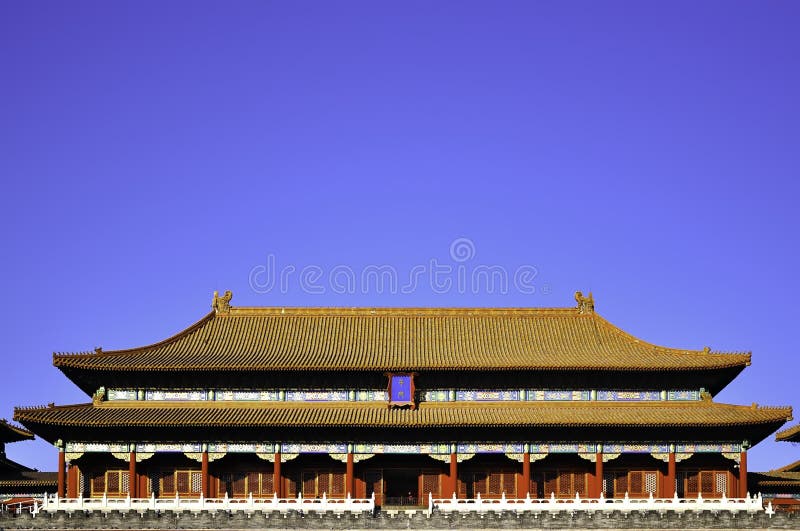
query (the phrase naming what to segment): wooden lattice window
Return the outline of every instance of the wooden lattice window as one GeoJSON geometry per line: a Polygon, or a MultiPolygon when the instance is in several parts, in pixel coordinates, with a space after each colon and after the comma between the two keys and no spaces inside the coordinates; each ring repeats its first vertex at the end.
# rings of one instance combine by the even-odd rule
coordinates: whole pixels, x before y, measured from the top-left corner
{"type": "Polygon", "coordinates": [[[236,497],[242,497],[248,494],[247,482],[247,478],[246,474],[242,473],[235,473],[230,476],[231,491],[232,495],[236,497]]]}
{"type": "Polygon", "coordinates": [[[99,473],[91,478],[91,492],[92,496],[96,496],[101,495],[105,492],[105,477],[104,473],[99,473]]]}
{"type": "Polygon", "coordinates": [[[572,488],[572,492],[579,493],[583,496],[585,496],[587,492],[586,479],[586,474],[580,473],[574,473],[572,477],[573,481],[572,488]]]}
{"type": "Polygon", "coordinates": [[[488,477],[486,473],[479,473],[473,475],[473,497],[479,493],[486,494],[488,490],[488,477]]]}
{"type": "Polygon", "coordinates": [[[603,477],[602,491],[605,497],[609,498],[615,496],[614,489],[614,484],[615,474],[612,472],[604,472],[603,477]]]}
{"type": "Polygon", "coordinates": [[[231,497],[245,497],[250,495],[259,496],[270,495],[274,493],[274,477],[273,473],[261,472],[242,472],[225,474],[220,478],[219,487],[219,496],[227,495],[231,497]]]}
{"type": "Polygon", "coordinates": [[[573,495],[572,484],[572,471],[560,471],[558,474],[558,495],[561,497],[569,497],[573,495]]]}
{"type": "Polygon", "coordinates": [[[535,477],[531,477],[528,488],[528,492],[531,496],[535,498],[544,496],[539,490],[541,483],[535,477]]]}
{"type": "Polygon", "coordinates": [[[727,472],[715,472],[715,493],[720,495],[727,494],[728,476],[727,472]]]}
{"type": "Polygon", "coordinates": [[[129,470],[108,470],[103,472],[99,472],[91,476],[90,484],[91,496],[101,496],[104,494],[114,496],[127,495],[129,488],[129,470]]]}
{"type": "Polygon", "coordinates": [[[270,495],[274,494],[275,490],[274,485],[274,473],[261,473],[261,495],[270,495]]]}
{"type": "Polygon", "coordinates": [[[614,470],[603,473],[603,491],[607,497],[623,497],[626,493],[632,497],[648,497],[651,492],[654,496],[658,495],[658,472],[653,470],[635,470],[631,471],[619,470],[614,470]]]}
{"type": "Polygon", "coordinates": [[[574,497],[576,493],[583,497],[587,496],[586,488],[587,484],[585,472],[567,469],[563,470],[555,470],[545,471],[542,476],[544,485],[543,497],[549,497],[553,494],[561,498],[574,497]]]}
{"type": "Polygon", "coordinates": [[[714,472],[704,471],[700,473],[701,492],[707,493],[714,492],[714,472]]]}
{"type": "Polygon", "coordinates": [[[508,472],[504,472],[502,479],[502,492],[505,492],[507,496],[513,497],[516,496],[516,473],[508,472]]]}
{"type": "Polygon", "coordinates": [[[316,486],[316,472],[303,472],[303,486],[302,495],[305,497],[316,497],[317,493],[316,486]]]}
{"type": "Polygon", "coordinates": [[[422,477],[422,495],[426,500],[430,492],[435,497],[440,497],[440,477],[438,472],[423,472],[422,477]]]}
{"type": "Polygon", "coordinates": [[[159,491],[161,496],[172,496],[176,494],[190,496],[195,496],[200,494],[202,487],[202,473],[197,470],[175,470],[173,471],[166,471],[159,477],[159,491]]]}
{"type": "MultiPolygon", "coordinates": [[[[345,482],[346,478],[344,473],[331,473],[331,493],[335,496],[339,496],[347,494],[345,491],[345,482]]],[[[354,494],[350,492],[351,496],[354,494]]]]}
{"type": "Polygon", "coordinates": [[[679,483],[685,485],[684,492],[686,497],[695,497],[700,493],[706,497],[720,497],[727,494],[729,483],[729,472],[716,470],[701,470],[684,471],[679,478],[679,483]]]}
{"type": "Polygon", "coordinates": [[[618,471],[614,473],[614,490],[615,496],[620,497],[624,496],[625,493],[629,492],[628,477],[627,472],[623,471],[618,471]]]}
{"type": "Polygon", "coordinates": [[[322,497],[324,493],[329,497],[345,496],[345,474],[328,470],[305,470],[302,475],[303,485],[303,491],[302,493],[304,497],[322,497]]]}
{"type": "Polygon", "coordinates": [[[258,472],[249,472],[247,475],[247,482],[248,494],[251,493],[254,495],[262,495],[261,486],[261,474],[258,472]]]}
{"type": "Polygon", "coordinates": [[[558,478],[555,472],[546,472],[544,475],[544,497],[549,497],[553,494],[557,494],[559,492],[558,485],[558,478]]]}
{"type": "Polygon", "coordinates": [[[488,494],[493,495],[500,495],[502,486],[502,474],[498,472],[493,472],[488,475],[489,483],[488,494]]]}
{"type": "Polygon", "coordinates": [[[516,497],[516,472],[504,470],[501,471],[491,471],[476,473],[473,474],[472,495],[474,498],[479,492],[482,496],[499,497],[504,493],[508,497],[516,497]]]}

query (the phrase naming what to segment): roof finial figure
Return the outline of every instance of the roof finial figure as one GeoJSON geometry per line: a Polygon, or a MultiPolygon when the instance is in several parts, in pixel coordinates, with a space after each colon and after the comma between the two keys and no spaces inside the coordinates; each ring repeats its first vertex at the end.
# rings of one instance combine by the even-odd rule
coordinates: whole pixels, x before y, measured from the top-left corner
{"type": "Polygon", "coordinates": [[[581,291],[575,291],[575,299],[577,303],[577,308],[578,312],[582,314],[587,313],[594,313],[594,301],[592,293],[590,291],[588,297],[584,297],[581,291]]]}
{"type": "Polygon", "coordinates": [[[223,296],[219,297],[218,291],[214,291],[214,294],[212,303],[212,307],[217,313],[224,312],[229,312],[231,307],[230,305],[230,301],[232,298],[232,293],[230,290],[226,290],[223,296]]]}

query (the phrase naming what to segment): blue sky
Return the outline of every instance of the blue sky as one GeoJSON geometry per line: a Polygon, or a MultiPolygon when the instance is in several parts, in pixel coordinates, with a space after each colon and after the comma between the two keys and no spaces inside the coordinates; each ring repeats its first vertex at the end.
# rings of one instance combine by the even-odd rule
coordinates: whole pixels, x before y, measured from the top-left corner
{"type": "MultiPolygon", "coordinates": [[[[800,162],[800,42],[797,38],[800,5],[790,1],[745,2],[730,0],[692,2],[445,2],[104,2],[8,1],[0,3],[0,173],[6,218],[3,228],[2,383],[0,387],[0,418],[11,418],[14,405],[81,402],[88,399],[51,365],[51,352],[125,348],[157,341],[182,329],[209,311],[212,290],[234,290],[233,305],[518,306],[572,306],[574,290],[594,291],[599,313],[634,336],[667,346],[753,352],[753,364],[715,400],[800,407],[796,386],[797,197],[800,162]],[[354,290],[337,290],[330,272],[389,265],[402,278],[432,261],[454,269],[493,266],[512,275],[521,267],[532,274],[523,288],[438,289],[425,280],[406,292],[358,283],[354,290]],[[295,267],[287,286],[266,290],[258,279],[272,259],[278,268],[295,267]],[[320,272],[317,294],[298,277],[303,268],[320,272]],[[451,244],[463,237],[467,255],[451,255],[451,244]]],[[[796,447],[767,440],[750,452],[751,471],[777,467],[800,458],[796,447]]],[[[9,446],[10,457],[41,469],[55,469],[56,453],[40,441],[9,446]]]]}

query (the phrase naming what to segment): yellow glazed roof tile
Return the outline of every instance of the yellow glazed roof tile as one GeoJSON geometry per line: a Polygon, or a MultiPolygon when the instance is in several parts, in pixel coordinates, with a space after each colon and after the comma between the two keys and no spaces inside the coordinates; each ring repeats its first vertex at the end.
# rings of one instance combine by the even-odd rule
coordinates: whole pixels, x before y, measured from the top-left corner
{"type": "Polygon", "coordinates": [[[114,401],[99,404],[83,404],[53,407],[19,408],[15,409],[15,420],[27,424],[62,426],[169,427],[335,427],[399,427],[416,428],[439,427],[543,427],[626,426],[637,427],[660,426],[738,426],[783,422],[791,418],[791,407],[759,408],[714,403],[709,401],[652,403],[597,403],[480,402],[422,403],[417,410],[387,408],[386,403],[339,403],[237,402],[233,403],[139,402],[114,401]]]}
{"type": "Polygon", "coordinates": [[[512,369],[641,371],[718,369],[750,365],[750,353],[712,353],[709,349],[691,350],[660,347],[638,339],[613,325],[592,311],[582,311],[578,308],[234,308],[223,311],[214,311],[177,335],[155,344],[134,349],[92,353],[54,354],[54,365],[63,368],[117,371],[190,370],[199,371],[306,371],[495,370],[512,369]]]}

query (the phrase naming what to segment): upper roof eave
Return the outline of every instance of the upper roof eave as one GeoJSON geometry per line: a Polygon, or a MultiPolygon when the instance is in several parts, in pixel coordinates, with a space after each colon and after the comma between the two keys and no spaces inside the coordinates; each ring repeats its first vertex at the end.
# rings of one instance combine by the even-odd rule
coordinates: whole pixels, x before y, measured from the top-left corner
{"type": "Polygon", "coordinates": [[[800,423],[791,427],[781,431],[776,434],[776,441],[781,441],[800,442],[800,423]]]}
{"type": "MultiPolygon", "coordinates": [[[[617,327],[594,312],[585,313],[573,308],[367,308],[312,307],[304,308],[264,307],[231,307],[226,311],[214,310],[186,329],[162,341],[142,347],[111,351],[98,350],[94,353],[53,353],[53,364],[60,369],[130,371],[168,370],[179,371],[374,371],[399,370],[610,370],[624,372],[647,371],[717,370],[744,367],[750,364],[751,353],[717,353],[708,349],[692,350],[663,347],[643,341],[617,327]],[[236,357],[210,354],[200,363],[190,356],[164,356],[162,360],[152,353],[168,349],[177,350],[183,340],[185,349],[198,348],[197,343],[191,344],[193,333],[208,327],[211,334],[220,334],[224,323],[233,323],[238,318],[260,318],[315,318],[319,320],[379,318],[388,319],[404,319],[441,317],[461,327],[458,331],[463,334],[496,333],[501,341],[520,340],[509,335],[513,333],[536,341],[530,330],[488,330],[464,323],[470,319],[502,318],[508,326],[521,319],[531,320],[551,318],[553,327],[565,327],[564,323],[573,323],[571,333],[579,329],[584,336],[602,347],[602,341],[575,323],[592,322],[597,333],[631,352],[611,361],[600,353],[593,354],[589,351],[560,363],[557,356],[539,356],[540,363],[529,361],[537,355],[526,358],[524,354],[499,356],[486,355],[485,360],[452,356],[452,362],[429,356],[417,356],[419,362],[413,362],[415,351],[402,351],[384,356],[383,361],[372,359],[359,361],[358,352],[347,361],[338,361],[341,357],[326,356],[324,352],[305,354],[305,361],[298,359],[290,363],[272,364],[263,356],[249,355],[249,363],[237,362],[236,357]],[[143,363],[147,355],[157,360],[143,363]]],[[[434,334],[441,332],[440,328],[419,326],[420,342],[452,342],[453,338],[434,334]]],[[[341,334],[358,333],[358,326],[349,325],[341,334]]],[[[272,339],[265,335],[254,348],[265,348],[263,343],[272,339]]],[[[534,349],[542,347],[523,341],[519,345],[534,349]]],[[[397,329],[387,326],[385,334],[397,333],[397,329]]],[[[334,332],[340,331],[334,325],[322,323],[334,332]]],[[[462,339],[455,347],[464,347],[462,339]]],[[[544,324],[538,323],[539,332],[544,324]]],[[[409,348],[417,348],[413,342],[409,348]]]]}
{"type": "Polygon", "coordinates": [[[20,426],[17,426],[4,419],[0,419],[0,442],[6,443],[15,442],[26,440],[31,440],[35,438],[34,433],[20,426]]]}
{"type": "Polygon", "coordinates": [[[504,402],[442,402],[422,403],[416,410],[388,409],[384,402],[264,402],[256,401],[216,402],[120,401],[15,408],[14,418],[19,422],[71,425],[114,424],[132,421],[136,425],[159,424],[167,418],[182,419],[200,424],[239,421],[272,423],[282,418],[291,425],[297,424],[303,417],[324,419],[323,425],[339,426],[348,424],[362,425],[361,416],[366,415],[379,424],[393,425],[413,420],[416,426],[457,425],[483,422],[488,417],[499,424],[520,425],[550,425],[605,426],[621,423],[638,426],[666,426],[703,425],[728,426],[782,422],[792,419],[792,408],[788,406],[769,407],[726,404],[710,401],[638,402],[504,402]]]}

